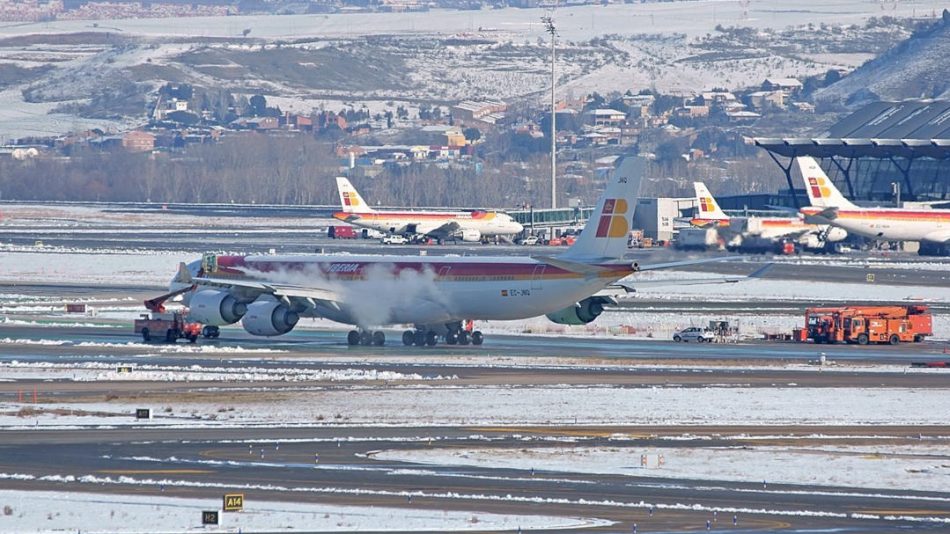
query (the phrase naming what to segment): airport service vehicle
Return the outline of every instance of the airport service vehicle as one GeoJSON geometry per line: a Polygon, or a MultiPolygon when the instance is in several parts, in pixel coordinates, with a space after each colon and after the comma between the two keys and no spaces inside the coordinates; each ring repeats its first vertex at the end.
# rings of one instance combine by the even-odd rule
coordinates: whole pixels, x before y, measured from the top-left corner
{"type": "Polygon", "coordinates": [[[713,341],[714,336],[713,332],[701,327],[690,327],[673,334],[673,341],[678,342],[686,342],[695,341],[700,343],[713,341]]]}
{"type": "Polygon", "coordinates": [[[798,336],[797,340],[803,342],[811,340],[817,343],[836,343],[843,342],[864,345],[871,343],[886,343],[894,345],[904,342],[921,342],[928,336],[932,336],[932,316],[927,306],[919,305],[907,306],[857,306],[810,308],[805,311],[805,327],[798,336]]]}
{"type": "Polygon", "coordinates": [[[390,234],[382,237],[381,242],[383,244],[393,244],[397,245],[408,244],[409,240],[405,237],[399,234],[390,234]]]}
{"type": "Polygon", "coordinates": [[[706,258],[642,266],[622,259],[644,164],[641,158],[623,158],[611,178],[590,220],[575,244],[557,255],[528,257],[504,256],[335,255],[331,254],[206,256],[188,265],[181,264],[170,289],[192,288],[183,295],[190,309],[190,319],[212,327],[240,322],[247,332],[261,336],[278,336],[292,331],[301,317],[318,317],[357,327],[347,336],[349,344],[384,344],[384,333],[372,329],[388,325],[414,325],[402,335],[403,344],[434,345],[441,339],[450,344],[468,340],[477,345],[485,338],[477,331],[462,337],[463,324],[468,320],[512,320],[545,315],[555,323],[580,325],[594,321],[614,299],[604,291],[609,285],[630,292],[632,284],[617,281],[640,270],[662,269],[725,259],[706,258]]]}
{"type": "Polygon", "coordinates": [[[355,239],[360,237],[360,233],[353,226],[347,226],[337,225],[328,227],[328,237],[332,239],[355,239]]]}
{"type": "Polygon", "coordinates": [[[442,241],[450,239],[471,242],[478,242],[490,237],[515,235],[523,231],[523,226],[507,214],[494,211],[418,211],[396,210],[378,211],[370,207],[346,177],[338,177],[337,182],[342,208],[341,212],[334,213],[334,218],[353,225],[372,229],[392,234],[423,235],[442,241]]]}
{"type": "Polygon", "coordinates": [[[522,239],[518,242],[522,245],[529,246],[537,245],[539,242],[539,237],[534,235],[530,235],[522,239]]]}
{"type": "Polygon", "coordinates": [[[796,166],[804,181],[811,207],[800,208],[807,222],[829,224],[855,234],[878,240],[909,241],[918,241],[920,245],[919,255],[950,256],[950,209],[863,208],[855,205],[844,197],[812,157],[797,157],[796,166]]]}
{"type": "Polygon", "coordinates": [[[693,226],[716,230],[724,240],[728,249],[746,252],[770,252],[787,253],[786,244],[793,242],[799,246],[811,250],[828,250],[829,244],[839,242],[847,238],[847,231],[825,224],[821,225],[811,224],[798,217],[730,217],[720,207],[703,182],[693,182],[698,206],[698,213],[690,222],[693,226]]]}
{"type": "Polygon", "coordinates": [[[181,288],[164,295],[144,301],[145,306],[149,313],[143,314],[139,318],[134,320],[134,332],[142,336],[143,342],[162,341],[173,343],[182,338],[187,339],[192,343],[196,342],[198,336],[202,334],[202,324],[186,321],[185,314],[180,311],[167,312],[163,303],[168,299],[191,290],[191,288],[181,288]]]}

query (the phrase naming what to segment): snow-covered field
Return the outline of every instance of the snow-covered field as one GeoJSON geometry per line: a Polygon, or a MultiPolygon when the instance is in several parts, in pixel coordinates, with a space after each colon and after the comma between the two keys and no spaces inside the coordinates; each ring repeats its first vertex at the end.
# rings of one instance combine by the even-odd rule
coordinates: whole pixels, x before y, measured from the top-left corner
{"type": "Polygon", "coordinates": [[[198,427],[348,425],[368,426],[585,425],[943,425],[950,410],[950,398],[944,389],[904,388],[811,388],[785,382],[770,388],[724,387],[688,388],[673,384],[663,387],[631,388],[604,386],[496,386],[474,387],[416,385],[381,387],[360,386],[307,389],[296,394],[220,394],[216,400],[169,401],[140,399],[135,403],[121,399],[107,402],[65,403],[52,399],[39,404],[0,402],[0,428],[62,428],[141,425],[159,427],[198,427]],[[152,421],[135,421],[135,408],[153,408],[152,421]]]}
{"type": "Polygon", "coordinates": [[[246,500],[243,512],[219,513],[220,526],[201,526],[202,511],[220,510],[221,499],[176,498],[172,497],[69,492],[0,490],[0,503],[10,508],[10,514],[0,515],[0,533],[21,534],[69,533],[78,532],[89,534],[113,533],[130,534],[151,534],[193,532],[296,532],[303,528],[310,532],[399,531],[439,531],[448,532],[526,529],[573,529],[611,525],[609,521],[591,519],[419,509],[391,508],[376,506],[351,506],[246,500]]]}
{"type": "Polygon", "coordinates": [[[720,481],[830,486],[870,489],[948,492],[947,478],[950,474],[950,439],[937,443],[904,446],[836,447],[779,447],[775,446],[630,448],[573,446],[509,449],[424,448],[373,452],[369,457],[384,461],[398,461],[429,465],[475,466],[502,469],[530,469],[571,473],[600,474],[617,474],[640,477],[720,481]],[[663,455],[663,465],[657,465],[656,455],[663,455]],[[645,456],[649,467],[640,463],[645,456]]]}

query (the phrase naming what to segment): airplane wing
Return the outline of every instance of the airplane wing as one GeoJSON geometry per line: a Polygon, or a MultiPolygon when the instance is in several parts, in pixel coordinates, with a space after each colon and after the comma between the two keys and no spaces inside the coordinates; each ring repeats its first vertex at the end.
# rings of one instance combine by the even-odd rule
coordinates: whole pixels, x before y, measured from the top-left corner
{"type": "Polygon", "coordinates": [[[278,283],[245,279],[206,277],[192,277],[184,263],[180,263],[179,272],[175,279],[176,282],[194,284],[200,286],[228,289],[238,289],[245,293],[252,295],[269,294],[279,299],[285,298],[289,299],[294,298],[306,300],[319,301],[332,305],[340,300],[337,293],[331,289],[301,286],[292,284],[278,283]]]}
{"type": "Polygon", "coordinates": [[[445,239],[446,238],[455,236],[461,229],[461,225],[455,221],[451,221],[430,229],[426,229],[423,227],[417,227],[418,232],[432,237],[445,239]]]}
{"type": "Polygon", "coordinates": [[[835,207],[828,207],[812,215],[804,214],[803,215],[804,222],[811,224],[828,224],[829,221],[832,221],[838,217],[838,212],[839,208],[835,207]]]}
{"type": "Polygon", "coordinates": [[[635,281],[629,282],[619,281],[609,286],[608,289],[621,289],[626,292],[636,292],[636,288],[649,287],[677,286],[688,285],[703,285],[714,284],[737,283],[751,279],[762,278],[764,274],[774,266],[774,263],[768,263],[749,274],[744,276],[733,276],[713,278],[687,278],[679,279],[657,280],[635,281]]]}
{"type": "Polygon", "coordinates": [[[940,231],[932,232],[924,236],[921,241],[943,244],[950,243],[950,230],[942,230],[940,231]]]}

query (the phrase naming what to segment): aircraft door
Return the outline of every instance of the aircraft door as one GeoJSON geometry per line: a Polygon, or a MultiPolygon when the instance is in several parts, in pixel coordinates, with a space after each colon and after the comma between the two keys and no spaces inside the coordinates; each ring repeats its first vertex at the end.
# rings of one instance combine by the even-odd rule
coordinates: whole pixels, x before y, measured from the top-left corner
{"type": "Polygon", "coordinates": [[[531,289],[536,290],[542,289],[543,276],[546,266],[544,265],[537,265],[534,269],[532,276],[531,285],[531,289]]]}

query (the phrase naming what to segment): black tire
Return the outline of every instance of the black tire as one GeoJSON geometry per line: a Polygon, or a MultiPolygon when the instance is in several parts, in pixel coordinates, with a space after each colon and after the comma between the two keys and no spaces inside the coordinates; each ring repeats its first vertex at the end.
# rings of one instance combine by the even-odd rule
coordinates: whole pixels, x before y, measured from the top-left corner
{"type": "Polygon", "coordinates": [[[700,337],[697,337],[697,343],[702,343],[706,341],[702,336],[698,336],[700,337]]]}
{"type": "Polygon", "coordinates": [[[863,333],[858,335],[857,339],[857,343],[860,345],[867,345],[869,341],[868,335],[865,333],[863,333]]]}
{"type": "Polygon", "coordinates": [[[409,346],[413,345],[415,338],[414,332],[410,330],[405,330],[402,335],[402,341],[405,346],[409,346]]]}
{"type": "Polygon", "coordinates": [[[420,347],[425,345],[426,340],[426,336],[425,332],[421,331],[416,331],[414,334],[414,345],[420,347]]]}
{"type": "Polygon", "coordinates": [[[469,345],[470,341],[471,341],[470,336],[468,332],[463,330],[460,334],[459,333],[458,340],[459,345],[469,345]]]}
{"type": "Polygon", "coordinates": [[[143,328],[141,332],[142,337],[143,341],[147,343],[151,341],[151,334],[148,328],[143,328]]]}
{"type": "Polygon", "coordinates": [[[372,335],[372,341],[373,345],[378,346],[383,346],[385,343],[385,334],[381,331],[375,331],[372,335]]]}
{"type": "Polygon", "coordinates": [[[350,330],[347,335],[347,341],[348,345],[353,346],[357,346],[360,342],[360,333],[356,330],[350,330]]]}
{"type": "Polygon", "coordinates": [[[428,346],[435,346],[437,343],[437,336],[434,331],[430,331],[425,334],[425,344],[428,346]]]}
{"type": "Polygon", "coordinates": [[[165,341],[169,343],[175,343],[179,337],[177,330],[173,329],[168,329],[166,332],[165,341]]]}
{"type": "Polygon", "coordinates": [[[471,340],[473,345],[479,346],[483,344],[484,340],[483,334],[479,331],[474,331],[471,336],[471,340]]]}
{"type": "Polygon", "coordinates": [[[372,345],[374,340],[371,332],[367,331],[359,332],[359,338],[360,344],[364,346],[368,346],[372,345]]]}
{"type": "Polygon", "coordinates": [[[673,341],[676,342],[681,342],[682,340],[681,336],[677,335],[674,335],[673,337],[673,341]]]}
{"type": "Polygon", "coordinates": [[[459,343],[459,336],[452,332],[450,332],[446,334],[445,339],[447,345],[455,345],[459,343]]]}
{"type": "Polygon", "coordinates": [[[900,342],[900,337],[895,334],[894,334],[890,336],[889,340],[889,344],[892,345],[898,345],[900,342]]]}
{"type": "Polygon", "coordinates": [[[188,336],[188,341],[193,344],[197,342],[198,336],[193,334],[188,336]]]}
{"type": "Polygon", "coordinates": [[[920,343],[924,341],[925,340],[925,336],[920,334],[918,334],[914,336],[914,342],[916,343],[920,343]]]}

